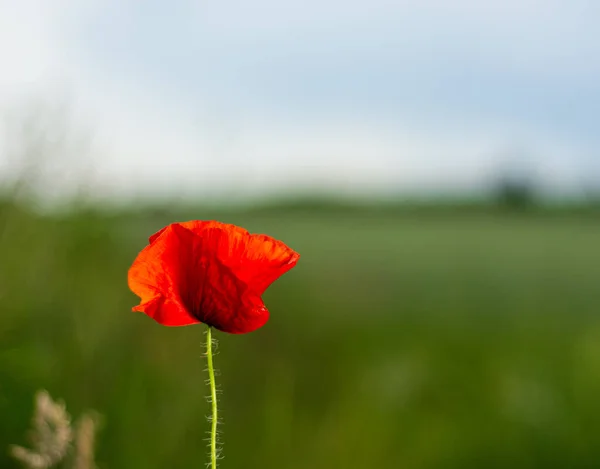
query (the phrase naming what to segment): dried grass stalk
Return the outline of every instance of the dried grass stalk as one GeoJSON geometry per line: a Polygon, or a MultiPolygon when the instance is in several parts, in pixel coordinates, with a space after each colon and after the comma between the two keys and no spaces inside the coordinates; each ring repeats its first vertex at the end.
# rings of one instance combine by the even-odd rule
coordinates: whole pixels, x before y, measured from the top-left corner
{"type": "Polygon", "coordinates": [[[34,415],[32,423],[31,441],[33,449],[16,446],[11,446],[11,454],[29,469],[47,469],[55,465],[64,459],[69,449],[72,439],[72,433],[70,417],[66,410],[64,403],[60,401],[55,402],[46,391],[39,391],[36,395],[35,402],[36,402],[34,415]]]}

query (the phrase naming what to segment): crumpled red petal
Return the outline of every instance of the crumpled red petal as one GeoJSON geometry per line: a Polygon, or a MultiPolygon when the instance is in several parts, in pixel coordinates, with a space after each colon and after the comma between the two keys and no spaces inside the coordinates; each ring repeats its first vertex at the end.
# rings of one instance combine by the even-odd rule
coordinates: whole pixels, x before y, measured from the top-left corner
{"type": "Polygon", "coordinates": [[[169,326],[179,326],[188,325],[201,322],[186,309],[180,294],[186,287],[181,283],[187,281],[182,271],[183,264],[176,262],[178,258],[184,259],[189,256],[188,244],[180,242],[174,229],[170,226],[165,229],[163,236],[142,250],[137,257],[129,270],[128,277],[129,288],[141,298],[140,304],[134,307],[133,311],[143,312],[161,324],[169,326]]]}

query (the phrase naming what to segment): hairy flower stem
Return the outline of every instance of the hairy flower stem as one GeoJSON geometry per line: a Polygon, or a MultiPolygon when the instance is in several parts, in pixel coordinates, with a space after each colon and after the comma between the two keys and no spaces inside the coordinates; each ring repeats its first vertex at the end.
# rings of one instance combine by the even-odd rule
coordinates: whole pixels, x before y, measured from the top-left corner
{"type": "Polygon", "coordinates": [[[217,426],[218,420],[217,397],[215,377],[213,362],[213,358],[212,347],[213,343],[212,334],[212,328],[209,326],[207,330],[206,347],[206,352],[208,364],[208,368],[211,394],[210,397],[210,401],[212,406],[211,425],[210,449],[211,459],[211,469],[217,469],[217,426]]]}

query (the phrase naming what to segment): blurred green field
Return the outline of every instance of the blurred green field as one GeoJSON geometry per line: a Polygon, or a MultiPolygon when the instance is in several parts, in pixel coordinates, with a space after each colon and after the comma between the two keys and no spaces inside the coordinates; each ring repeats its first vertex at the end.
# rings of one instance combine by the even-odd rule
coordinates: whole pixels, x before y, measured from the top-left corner
{"type": "MultiPolygon", "coordinates": [[[[0,446],[25,443],[36,390],[44,388],[65,401],[73,416],[92,408],[104,416],[96,455],[100,468],[153,469],[203,467],[207,459],[206,437],[208,408],[203,356],[203,327],[167,328],[129,310],[138,300],[127,288],[127,268],[150,234],[172,221],[214,218],[278,237],[302,254],[297,267],[277,281],[263,296],[272,318],[262,330],[241,337],[217,333],[220,349],[215,361],[220,373],[223,455],[222,468],[300,469],[359,468],[397,469],[600,468],[600,218],[591,214],[544,215],[495,211],[434,212],[379,210],[335,210],[267,208],[259,210],[171,209],[71,209],[61,215],[40,215],[6,201],[0,207],[0,446]]],[[[1,468],[19,467],[2,448],[1,468]]]]}

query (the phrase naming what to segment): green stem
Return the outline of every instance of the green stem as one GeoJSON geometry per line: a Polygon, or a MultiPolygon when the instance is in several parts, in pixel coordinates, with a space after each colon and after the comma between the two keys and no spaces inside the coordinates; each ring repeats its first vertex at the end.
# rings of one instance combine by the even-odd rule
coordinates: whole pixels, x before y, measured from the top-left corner
{"type": "Polygon", "coordinates": [[[212,334],[212,329],[209,325],[207,332],[206,349],[209,377],[210,383],[211,397],[210,401],[212,405],[211,430],[210,450],[211,456],[211,469],[217,469],[217,425],[218,421],[217,402],[217,396],[213,360],[212,347],[213,343],[212,334]]]}

